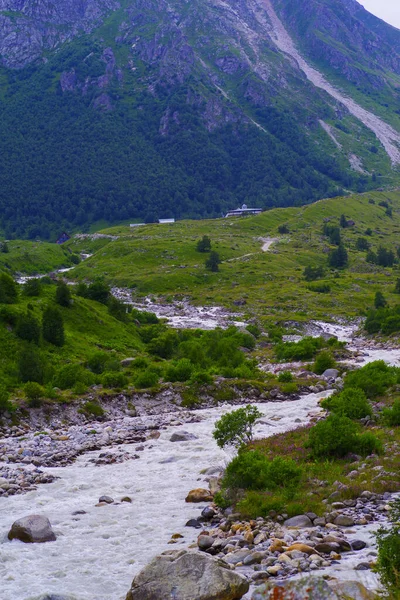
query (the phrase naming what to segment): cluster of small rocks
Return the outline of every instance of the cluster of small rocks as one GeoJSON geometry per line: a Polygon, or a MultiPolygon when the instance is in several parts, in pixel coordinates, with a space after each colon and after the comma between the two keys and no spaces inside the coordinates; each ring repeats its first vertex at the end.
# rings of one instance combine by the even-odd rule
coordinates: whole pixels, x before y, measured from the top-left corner
{"type": "Polygon", "coordinates": [[[37,467],[13,467],[6,465],[0,466],[0,497],[5,497],[25,493],[34,490],[40,484],[51,483],[57,478],[49,473],[45,473],[37,467]]]}
{"type": "Polygon", "coordinates": [[[188,521],[187,526],[202,529],[198,537],[197,544],[199,550],[222,559],[235,569],[239,569],[254,582],[273,577],[288,578],[300,573],[306,573],[332,566],[342,559],[344,553],[357,553],[365,549],[368,554],[363,553],[360,561],[355,568],[359,570],[370,569],[376,557],[376,552],[368,549],[365,541],[356,538],[352,527],[377,522],[385,521],[389,506],[390,494],[378,495],[365,490],[358,499],[332,503],[325,515],[320,517],[313,513],[309,513],[288,519],[286,515],[273,515],[268,519],[259,518],[255,520],[242,521],[239,514],[219,511],[213,504],[203,510],[199,518],[188,521]]]}

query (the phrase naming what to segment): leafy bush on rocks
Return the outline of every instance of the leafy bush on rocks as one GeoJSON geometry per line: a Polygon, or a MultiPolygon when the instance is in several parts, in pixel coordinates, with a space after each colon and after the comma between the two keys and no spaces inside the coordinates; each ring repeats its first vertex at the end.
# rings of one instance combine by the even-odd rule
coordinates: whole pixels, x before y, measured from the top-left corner
{"type": "Polygon", "coordinates": [[[0,386],[0,415],[5,412],[7,412],[12,411],[13,407],[12,403],[9,399],[9,394],[7,390],[4,387],[0,386]]]}
{"type": "Polygon", "coordinates": [[[157,385],[159,380],[159,377],[157,373],[149,368],[138,373],[134,381],[135,387],[139,389],[145,389],[153,387],[157,385]]]}
{"type": "Polygon", "coordinates": [[[269,490],[273,490],[279,487],[296,487],[300,481],[302,474],[302,470],[293,460],[276,457],[272,461],[259,451],[242,451],[228,465],[224,475],[222,487],[226,489],[269,490]]]}
{"type": "Polygon", "coordinates": [[[347,374],[345,380],[345,387],[361,388],[367,396],[373,398],[384,394],[387,389],[397,383],[399,376],[399,369],[388,366],[383,360],[372,362],[357,370],[347,374]]]}
{"type": "Polygon", "coordinates": [[[87,385],[93,385],[95,381],[94,376],[80,365],[75,363],[71,363],[63,366],[55,373],[53,380],[53,385],[63,390],[72,388],[77,382],[81,382],[87,385]]]}
{"type": "Polygon", "coordinates": [[[285,383],[289,383],[293,381],[293,376],[291,372],[289,371],[281,371],[278,376],[278,381],[281,382],[285,383]]]}
{"type": "Polygon", "coordinates": [[[24,387],[24,391],[26,396],[28,400],[29,407],[39,407],[41,403],[41,399],[42,399],[45,393],[43,387],[39,384],[35,382],[27,382],[24,387]]]}
{"type": "Polygon", "coordinates": [[[314,363],[313,368],[313,372],[320,375],[324,373],[325,370],[333,368],[336,366],[335,360],[330,352],[326,351],[321,351],[317,356],[314,363]]]}
{"type": "Polygon", "coordinates": [[[392,407],[383,410],[383,418],[386,423],[390,426],[400,426],[400,399],[396,399],[394,402],[392,407]]]}
{"type": "Polygon", "coordinates": [[[128,383],[128,379],[122,372],[110,371],[109,372],[105,372],[102,376],[101,380],[104,387],[109,388],[124,388],[128,383]]]}
{"type": "Polygon", "coordinates": [[[372,415],[372,407],[365,394],[361,388],[346,388],[340,393],[327,398],[320,403],[322,407],[340,416],[344,416],[353,419],[360,419],[372,415]]]}
{"type": "Polygon", "coordinates": [[[301,361],[302,360],[311,360],[323,346],[325,342],[322,338],[305,337],[298,342],[286,342],[277,344],[275,350],[278,360],[284,360],[288,361],[295,360],[301,361]]]}
{"type": "Polygon", "coordinates": [[[382,453],[382,446],[380,442],[372,433],[368,432],[360,435],[358,427],[352,420],[345,416],[340,416],[336,414],[332,414],[327,418],[319,422],[310,429],[309,436],[306,447],[310,448],[312,455],[316,458],[341,458],[351,452],[359,453],[364,456],[374,453],[382,453]]]}
{"type": "Polygon", "coordinates": [[[171,382],[184,382],[188,381],[191,377],[194,369],[194,366],[189,359],[183,358],[173,364],[169,365],[166,370],[164,380],[171,382]]]}
{"type": "Polygon", "coordinates": [[[383,528],[378,529],[377,537],[378,553],[377,568],[382,583],[385,587],[387,592],[387,597],[394,600],[400,598],[400,500],[397,499],[393,504],[392,510],[390,515],[392,523],[391,529],[383,528]]]}

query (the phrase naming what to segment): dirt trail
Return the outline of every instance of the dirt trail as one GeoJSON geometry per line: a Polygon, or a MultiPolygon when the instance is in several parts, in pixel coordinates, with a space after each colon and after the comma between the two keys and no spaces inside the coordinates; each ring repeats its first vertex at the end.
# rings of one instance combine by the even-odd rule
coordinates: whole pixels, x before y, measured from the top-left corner
{"type": "Polygon", "coordinates": [[[328,82],[322,74],[314,68],[309,65],[301,55],[296,47],[294,42],[275,12],[270,0],[257,0],[266,11],[272,25],[272,31],[269,32],[277,47],[291,57],[305,74],[309,81],[319,88],[323,89],[331,96],[346,107],[352,115],[358,119],[375,134],[384,147],[393,164],[400,164],[400,134],[394,128],[372,113],[359,106],[354,100],[346,96],[328,82]]]}
{"type": "Polygon", "coordinates": [[[263,241],[262,250],[264,252],[268,252],[270,248],[272,245],[273,244],[279,240],[276,238],[265,238],[261,240],[263,241]]]}

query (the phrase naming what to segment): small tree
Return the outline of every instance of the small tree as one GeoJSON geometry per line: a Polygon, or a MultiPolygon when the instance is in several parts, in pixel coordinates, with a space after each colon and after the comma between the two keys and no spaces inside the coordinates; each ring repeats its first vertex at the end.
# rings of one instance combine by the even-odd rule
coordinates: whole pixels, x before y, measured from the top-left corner
{"type": "Polygon", "coordinates": [[[6,273],[0,273],[0,303],[4,303],[11,304],[16,302],[18,295],[18,286],[12,277],[6,273]]]}
{"type": "Polygon", "coordinates": [[[343,228],[347,228],[348,225],[346,217],[343,213],[340,217],[340,226],[343,228]]]}
{"type": "Polygon", "coordinates": [[[202,239],[197,242],[196,250],[203,253],[208,252],[211,250],[211,241],[209,237],[205,235],[204,235],[202,239]]]}
{"type": "Polygon", "coordinates": [[[394,291],[396,294],[400,294],[400,279],[399,277],[396,281],[396,283],[394,291]]]}
{"type": "Polygon", "coordinates": [[[347,252],[345,248],[341,242],[337,249],[333,250],[329,255],[328,262],[330,267],[339,268],[343,268],[347,266],[348,262],[348,257],[347,252]]]}
{"type": "Polygon", "coordinates": [[[9,394],[7,390],[4,387],[0,386],[0,414],[1,414],[8,411],[8,412],[13,410],[13,406],[9,399],[9,394]]]}
{"type": "Polygon", "coordinates": [[[41,284],[40,279],[34,278],[36,279],[30,279],[24,284],[23,289],[23,294],[28,297],[38,297],[40,294],[41,288],[41,284]]]}
{"type": "Polygon", "coordinates": [[[388,597],[395,599],[399,598],[400,582],[400,500],[396,499],[392,505],[392,509],[390,515],[392,525],[390,529],[380,527],[376,535],[378,548],[377,570],[380,576],[382,584],[385,586],[388,593],[388,597]]]}
{"type": "Polygon", "coordinates": [[[0,243],[0,251],[3,253],[9,253],[9,249],[8,245],[6,241],[4,241],[0,243]]]}
{"type": "Polygon", "coordinates": [[[42,329],[43,339],[52,344],[58,346],[62,346],[65,340],[64,333],[64,327],[63,322],[62,315],[59,309],[52,306],[48,306],[45,310],[43,314],[42,321],[42,329]]]}
{"type": "Polygon", "coordinates": [[[256,421],[264,415],[254,406],[249,405],[231,412],[224,415],[216,422],[213,436],[220,448],[230,445],[239,447],[246,443],[251,442],[253,438],[253,428],[256,421]]]}
{"type": "Polygon", "coordinates": [[[18,319],[15,331],[16,335],[21,339],[38,344],[40,339],[40,326],[38,321],[31,312],[28,311],[26,314],[21,314],[18,319]]]}
{"type": "Polygon", "coordinates": [[[62,281],[58,281],[57,284],[55,299],[57,304],[64,307],[70,307],[71,303],[71,293],[70,289],[66,283],[62,281]]]}
{"type": "Polygon", "coordinates": [[[376,309],[383,308],[387,305],[387,302],[382,293],[383,292],[377,291],[375,295],[374,301],[374,305],[376,309]]]}
{"type": "Polygon", "coordinates": [[[362,251],[368,251],[370,247],[370,244],[367,239],[363,237],[359,237],[356,242],[356,246],[357,250],[362,251]]]}
{"type": "Polygon", "coordinates": [[[212,271],[213,272],[218,272],[219,270],[219,265],[221,261],[218,253],[214,251],[211,251],[209,258],[206,260],[205,264],[206,268],[212,271]]]}
{"type": "Polygon", "coordinates": [[[43,365],[39,351],[35,345],[30,343],[23,348],[20,354],[18,363],[19,371],[19,376],[22,382],[26,382],[30,381],[39,383],[43,383],[43,365]]]}
{"type": "Polygon", "coordinates": [[[290,232],[289,228],[287,224],[283,224],[283,225],[278,226],[278,233],[282,234],[286,234],[290,233],[290,232]]]}
{"type": "Polygon", "coordinates": [[[24,389],[25,394],[28,400],[29,406],[33,408],[35,407],[39,407],[41,403],[41,399],[44,395],[44,390],[42,386],[36,382],[29,381],[25,384],[24,389]]]}

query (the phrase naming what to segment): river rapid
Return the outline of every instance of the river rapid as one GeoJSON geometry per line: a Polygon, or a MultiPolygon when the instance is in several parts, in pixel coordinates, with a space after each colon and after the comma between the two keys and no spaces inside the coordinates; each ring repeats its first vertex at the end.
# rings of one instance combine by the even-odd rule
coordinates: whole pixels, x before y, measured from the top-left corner
{"type": "MultiPolygon", "coordinates": [[[[54,482],[22,495],[0,499],[0,600],[36,600],[46,593],[63,594],[77,600],[123,600],[134,576],[155,555],[165,550],[194,543],[199,531],[185,527],[186,520],[198,516],[206,504],[187,504],[184,499],[190,489],[208,486],[205,470],[222,468],[232,456],[217,447],[212,436],[215,421],[232,407],[226,406],[195,411],[199,422],[164,425],[159,439],[147,439],[139,460],[130,460],[117,464],[96,466],[93,461],[101,451],[91,452],[81,456],[71,466],[43,469],[59,478],[54,482]],[[18,541],[8,542],[7,534],[14,520],[30,514],[40,514],[48,517],[57,536],[57,542],[42,544],[24,544],[18,541]],[[197,438],[182,442],[170,442],[171,435],[179,430],[193,434],[197,438]],[[116,503],[96,507],[99,497],[105,494],[112,497],[116,503]],[[174,546],[168,545],[172,535],[178,533],[184,536],[174,546]],[[124,496],[129,496],[133,502],[120,502],[124,496]]],[[[319,401],[331,392],[305,395],[298,400],[256,405],[264,416],[256,426],[256,437],[263,437],[288,430],[307,423],[320,412],[319,401]]],[[[351,560],[341,562],[335,575],[347,579],[360,579],[367,585],[376,587],[377,582],[370,572],[354,572],[351,560]]],[[[400,350],[377,351],[364,349],[363,361],[383,359],[391,364],[400,365],[400,350]]],[[[354,333],[350,328],[326,325],[326,330],[350,342],[354,333]]],[[[358,537],[363,536],[371,543],[371,526],[356,530],[358,537]]],[[[125,444],[117,448],[134,454],[136,444],[125,444]]],[[[147,417],[150,427],[153,417],[147,417]]]]}

